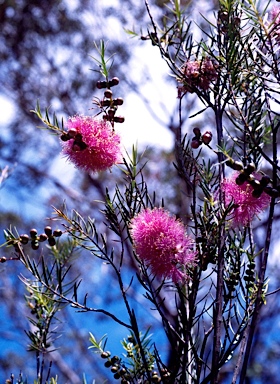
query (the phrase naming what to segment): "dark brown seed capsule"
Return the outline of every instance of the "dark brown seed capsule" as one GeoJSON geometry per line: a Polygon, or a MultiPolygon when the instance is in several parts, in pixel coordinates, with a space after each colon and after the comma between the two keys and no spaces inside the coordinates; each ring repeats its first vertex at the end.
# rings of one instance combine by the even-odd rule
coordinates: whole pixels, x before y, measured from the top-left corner
{"type": "Polygon", "coordinates": [[[20,235],[20,242],[23,244],[27,244],[29,240],[29,236],[27,234],[24,234],[20,235]]]}
{"type": "Polygon", "coordinates": [[[70,128],[72,129],[69,129],[67,133],[70,138],[74,138],[77,134],[77,130],[74,128],[70,128]]]}
{"type": "Polygon", "coordinates": [[[31,247],[33,250],[37,250],[39,247],[39,242],[36,240],[32,240],[31,243],[31,247]]]}
{"type": "Polygon", "coordinates": [[[119,79],[117,77],[113,77],[109,82],[109,86],[115,86],[119,84],[119,79]]]}
{"type": "Polygon", "coordinates": [[[123,123],[125,120],[125,118],[120,116],[118,117],[114,117],[114,122],[121,123],[123,123]]]}
{"type": "Polygon", "coordinates": [[[252,178],[249,178],[248,181],[251,186],[255,189],[262,189],[262,187],[260,181],[257,180],[252,178]]]}
{"type": "Polygon", "coordinates": [[[96,86],[98,89],[102,89],[107,87],[107,82],[105,81],[98,81],[96,84],[96,86]]]}
{"type": "Polygon", "coordinates": [[[199,148],[199,147],[201,144],[201,142],[195,137],[192,139],[191,146],[194,150],[195,149],[199,148]]]}
{"type": "Polygon", "coordinates": [[[111,105],[111,101],[109,100],[102,100],[100,103],[101,107],[106,107],[111,105]]]}
{"type": "Polygon", "coordinates": [[[241,173],[237,176],[236,180],[235,180],[237,185],[241,185],[244,184],[245,180],[246,181],[248,177],[248,175],[244,173],[241,173]]]}
{"type": "Polygon", "coordinates": [[[47,234],[43,233],[39,235],[39,242],[42,242],[47,240],[48,238],[47,234]]]}
{"type": "Polygon", "coordinates": [[[48,238],[48,242],[50,246],[55,246],[56,242],[55,238],[52,236],[48,238]]]}
{"type": "Polygon", "coordinates": [[[104,92],[104,96],[109,99],[113,98],[112,97],[113,93],[110,89],[108,89],[104,92]]]}
{"type": "Polygon", "coordinates": [[[103,358],[104,359],[109,357],[109,354],[108,353],[103,351],[101,354],[101,358],[103,358]]]}
{"type": "Polygon", "coordinates": [[[30,234],[31,238],[34,238],[32,239],[36,238],[37,234],[37,230],[34,228],[33,227],[30,231],[30,234]]]}
{"type": "Polygon", "coordinates": [[[65,142],[70,140],[71,139],[69,135],[64,133],[64,135],[63,133],[60,137],[61,140],[65,142]]]}
{"type": "Polygon", "coordinates": [[[53,236],[56,237],[60,237],[62,235],[62,231],[59,229],[55,229],[53,232],[53,236]]]}
{"type": "Polygon", "coordinates": [[[3,263],[7,261],[6,257],[1,257],[0,259],[0,263],[3,263]]]}
{"type": "Polygon", "coordinates": [[[267,186],[271,181],[271,180],[267,175],[263,175],[260,181],[260,182],[263,187],[267,186]]]}
{"type": "Polygon", "coordinates": [[[234,161],[234,160],[230,158],[231,159],[228,159],[225,163],[226,165],[235,170],[241,171],[242,169],[243,171],[243,165],[242,163],[238,161],[234,161]]]}
{"type": "Polygon", "coordinates": [[[200,137],[201,136],[201,132],[199,128],[198,127],[194,127],[196,128],[193,128],[193,133],[196,135],[194,136],[200,137]]]}
{"type": "Polygon", "coordinates": [[[244,172],[247,172],[245,173],[250,174],[255,171],[256,167],[255,167],[254,163],[250,163],[244,168],[244,172]]]}
{"type": "Polygon", "coordinates": [[[80,149],[82,151],[86,149],[87,148],[87,144],[86,143],[82,141],[82,142],[79,143],[80,149]]]}
{"type": "Polygon", "coordinates": [[[123,105],[123,101],[124,102],[122,98],[119,97],[119,98],[114,99],[113,101],[114,105],[118,105],[119,106],[123,105]]]}
{"type": "Polygon", "coordinates": [[[45,233],[47,236],[51,236],[52,234],[52,228],[50,226],[46,226],[44,229],[45,233]]]}
{"type": "Polygon", "coordinates": [[[252,191],[252,195],[253,197],[258,198],[262,195],[263,191],[263,189],[261,188],[259,189],[255,189],[252,191]]]}
{"type": "Polygon", "coordinates": [[[211,142],[212,138],[212,133],[209,131],[208,131],[204,133],[201,138],[202,142],[207,145],[208,144],[211,142]]]}
{"type": "Polygon", "coordinates": [[[109,117],[112,118],[114,117],[116,111],[113,109],[109,109],[107,112],[109,117]]]}

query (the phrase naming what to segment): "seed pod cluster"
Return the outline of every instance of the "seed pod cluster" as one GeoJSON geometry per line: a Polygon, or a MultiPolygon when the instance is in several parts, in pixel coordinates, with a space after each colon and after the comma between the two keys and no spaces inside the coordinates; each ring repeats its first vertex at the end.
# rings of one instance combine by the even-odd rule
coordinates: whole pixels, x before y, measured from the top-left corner
{"type": "Polygon", "coordinates": [[[130,375],[126,368],[121,364],[121,359],[117,356],[115,356],[111,357],[111,352],[109,351],[103,351],[101,354],[101,358],[106,359],[107,359],[104,365],[106,368],[110,368],[111,372],[114,374],[114,378],[117,380],[121,378],[121,383],[124,384],[129,384],[130,375]]]}
{"type": "Polygon", "coordinates": [[[39,244],[47,240],[50,246],[55,246],[56,244],[56,238],[60,237],[62,235],[62,231],[59,229],[52,230],[51,226],[46,226],[44,229],[44,233],[38,234],[38,233],[37,229],[33,228],[30,230],[29,235],[27,234],[21,234],[19,237],[19,242],[23,245],[30,243],[32,249],[35,250],[39,249],[39,244]]]}
{"type": "Polygon", "coordinates": [[[245,271],[244,279],[246,286],[247,290],[253,287],[255,282],[255,262],[256,261],[252,260],[248,263],[246,270],[245,271]]]}
{"type": "Polygon", "coordinates": [[[236,289],[236,287],[239,283],[239,273],[240,273],[238,268],[235,264],[233,268],[233,269],[229,274],[224,280],[228,291],[227,296],[228,299],[230,299],[234,298],[234,294],[236,289]]]}
{"type": "Polygon", "coordinates": [[[236,16],[231,16],[225,9],[218,12],[218,23],[220,31],[224,34],[237,35],[240,25],[241,21],[240,17],[236,16]]]}
{"type": "Polygon", "coordinates": [[[98,102],[99,103],[95,102],[101,109],[103,113],[104,111],[103,119],[107,121],[111,122],[112,126],[115,123],[123,123],[126,119],[122,116],[116,116],[116,113],[119,106],[123,105],[123,99],[120,97],[117,98],[113,98],[113,92],[110,88],[119,84],[119,78],[115,77],[108,81],[98,81],[96,85],[98,89],[105,89],[104,92],[104,99],[98,102]]]}
{"type": "Polygon", "coordinates": [[[78,132],[77,131],[75,128],[71,128],[68,132],[64,132],[60,137],[63,142],[68,141],[74,138],[72,146],[73,151],[78,152],[85,150],[87,147],[87,145],[83,140],[82,134],[78,132]]]}
{"type": "Polygon", "coordinates": [[[274,189],[272,185],[272,181],[269,176],[263,175],[259,180],[255,177],[253,173],[254,173],[256,169],[255,164],[251,162],[244,166],[242,162],[236,161],[230,158],[226,161],[226,165],[235,170],[240,172],[236,179],[236,185],[243,185],[246,181],[250,184],[253,189],[252,196],[258,199],[262,194],[264,192],[270,196],[275,198],[280,196],[280,185],[275,188],[274,189]]]}
{"type": "Polygon", "coordinates": [[[196,149],[203,144],[208,145],[212,140],[212,133],[209,131],[207,131],[203,134],[201,134],[200,128],[196,127],[193,130],[194,136],[192,139],[191,143],[191,147],[194,149],[196,149]]]}

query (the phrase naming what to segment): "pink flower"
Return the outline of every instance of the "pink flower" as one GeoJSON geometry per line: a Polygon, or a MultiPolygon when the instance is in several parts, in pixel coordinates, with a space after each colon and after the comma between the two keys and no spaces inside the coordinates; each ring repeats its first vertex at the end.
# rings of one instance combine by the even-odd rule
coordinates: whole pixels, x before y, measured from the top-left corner
{"type": "Polygon", "coordinates": [[[278,6],[274,6],[269,14],[269,18],[271,21],[271,35],[273,39],[273,37],[276,39],[277,43],[280,43],[280,7],[278,6]]]}
{"type": "Polygon", "coordinates": [[[183,83],[183,86],[178,88],[180,93],[184,92],[188,92],[192,93],[195,91],[195,87],[205,91],[209,89],[211,83],[217,79],[217,71],[214,65],[212,60],[208,57],[201,61],[195,60],[196,61],[188,60],[186,61],[182,68],[182,72],[184,73],[184,77],[179,81],[183,83]]]}
{"type": "Polygon", "coordinates": [[[146,209],[140,212],[137,216],[133,218],[131,226],[131,233],[136,252],[139,258],[149,266],[154,274],[161,278],[171,278],[173,282],[181,282],[188,279],[187,268],[195,265],[196,252],[193,249],[194,242],[186,235],[184,225],[173,216],[171,216],[168,212],[161,208],[155,208],[153,209],[146,209]]]}
{"type": "Polygon", "coordinates": [[[120,162],[122,158],[120,146],[120,136],[114,131],[110,122],[102,120],[89,116],[75,115],[77,116],[70,117],[67,123],[68,133],[68,140],[62,142],[63,149],[62,152],[72,162],[78,167],[88,171],[96,172],[105,170],[120,162]]]}
{"type": "Polygon", "coordinates": [[[260,197],[256,198],[257,197],[252,196],[253,189],[251,185],[246,181],[241,185],[236,184],[236,179],[239,174],[238,172],[234,172],[230,178],[225,178],[222,184],[222,189],[225,195],[225,203],[227,207],[231,203],[235,204],[232,212],[233,224],[238,225],[244,226],[249,224],[253,220],[254,216],[260,213],[270,204],[271,198],[266,193],[262,193],[260,197]]]}

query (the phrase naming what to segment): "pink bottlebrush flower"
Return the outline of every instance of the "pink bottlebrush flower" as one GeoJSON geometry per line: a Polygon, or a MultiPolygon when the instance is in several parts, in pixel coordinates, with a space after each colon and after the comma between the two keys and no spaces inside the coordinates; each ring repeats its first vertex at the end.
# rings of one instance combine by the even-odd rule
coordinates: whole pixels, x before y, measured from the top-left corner
{"type": "Polygon", "coordinates": [[[131,226],[131,233],[137,255],[143,261],[149,266],[154,274],[161,278],[171,278],[173,282],[182,282],[188,280],[187,268],[195,265],[196,251],[192,250],[194,243],[186,234],[184,224],[178,220],[162,208],[155,208],[153,209],[146,209],[140,212],[137,216],[133,218],[131,226]]]}
{"type": "Polygon", "coordinates": [[[212,60],[208,57],[207,57],[201,61],[195,60],[196,61],[191,60],[187,60],[184,64],[182,68],[182,72],[184,73],[184,78],[179,80],[184,84],[178,88],[179,93],[186,92],[190,92],[190,93],[194,92],[195,87],[205,91],[209,89],[211,83],[217,79],[217,71],[214,65],[212,60]]]}
{"type": "Polygon", "coordinates": [[[72,138],[62,142],[63,149],[62,152],[72,162],[79,168],[89,171],[95,172],[105,170],[111,167],[115,164],[120,163],[122,158],[120,146],[120,136],[114,131],[110,122],[104,120],[100,120],[95,117],[88,116],[76,115],[77,116],[70,117],[67,123],[68,135],[72,138]]]}
{"type": "Polygon", "coordinates": [[[222,185],[222,189],[225,195],[225,204],[228,205],[233,202],[234,206],[232,212],[233,224],[238,225],[244,226],[249,224],[253,220],[254,216],[262,212],[269,204],[271,200],[270,196],[263,192],[259,198],[255,197],[251,194],[254,190],[252,186],[246,181],[241,185],[236,184],[236,179],[240,173],[234,172],[230,177],[223,180],[222,185]]]}
{"type": "Polygon", "coordinates": [[[277,43],[280,43],[280,7],[278,6],[274,6],[270,12],[269,14],[269,18],[271,22],[271,37],[276,39],[277,43]]]}

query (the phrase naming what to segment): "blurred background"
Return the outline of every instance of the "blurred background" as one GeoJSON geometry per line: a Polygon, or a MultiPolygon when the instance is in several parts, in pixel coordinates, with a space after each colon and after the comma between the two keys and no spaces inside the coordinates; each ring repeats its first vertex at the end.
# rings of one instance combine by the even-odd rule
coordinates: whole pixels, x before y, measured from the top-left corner
{"type": "MultiPolygon", "coordinates": [[[[77,113],[95,115],[93,97],[102,97],[102,92],[95,87],[100,77],[98,66],[92,57],[98,57],[94,43],[99,44],[102,38],[107,44],[107,57],[114,54],[111,75],[119,77],[121,83],[114,90],[116,96],[125,99],[120,111],[126,122],[117,126],[128,154],[137,141],[140,152],[146,150],[144,161],[149,160],[144,172],[151,191],[156,190],[159,200],[164,197],[167,206],[173,213],[188,212],[188,200],[180,191],[180,180],[173,165],[174,133],[178,124],[178,108],[176,82],[156,48],[148,41],[142,41],[137,37],[131,38],[124,29],[134,30],[146,36],[150,24],[143,0],[125,0],[0,0],[0,165],[2,172],[0,197],[1,229],[16,225],[19,233],[26,233],[34,226],[40,231],[50,222],[45,218],[52,216],[52,206],[60,207],[65,200],[69,210],[75,207],[82,215],[94,217],[101,230],[106,231],[100,210],[106,187],[113,191],[116,182],[122,183],[121,173],[116,169],[96,175],[89,175],[78,171],[61,156],[58,138],[39,128],[40,123],[31,112],[39,99],[42,111],[49,107],[61,120],[77,113]]],[[[53,373],[58,375],[60,383],[82,383],[83,373],[89,383],[95,379],[97,384],[112,380],[112,375],[104,366],[99,356],[88,350],[90,331],[99,339],[106,333],[109,338],[107,348],[114,354],[122,354],[120,340],[127,336],[127,332],[101,315],[90,313],[76,313],[73,308],[66,308],[60,314],[57,331],[63,335],[55,342],[57,349],[52,353],[53,373]]],[[[21,372],[32,382],[36,376],[36,362],[34,354],[27,351],[28,339],[25,332],[30,326],[26,317],[31,315],[24,299],[25,289],[18,276],[25,271],[16,261],[0,265],[0,382],[4,383],[12,373],[16,376],[21,372]]],[[[263,313],[263,319],[256,335],[247,383],[279,383],[278,373],[280,353],[279,342],[279,305],[276,296],[271,296],[263,313]]],[[[72,274],[82,276],[81,295],[88,293],[93,306],[121,312],[120,302],[113,277],[108,267],[86,253],[79,256],[79,262],[74,262],[72,274]]],[[[168,348],[159,317],[145,305],[140,286],[131,295],[144,330],[150,326],[162,356],[168,360],[168,348]]],[[[207,31],[209,27],[201,14],[213,21],[218,1],[198,1],[186,0],[180,2],[194,21],[195,38],[200,36],[200,28],[207,31]]],[[[214,119],[210,112],[188,120],[200,107],[194,95],[184,98],[183,121],[184,133],[192,132],[194,125],[206,130],[214,119]]],[[[151,0],[150,5],[156,20],[160,22],[165,14],[172,18],[169,1],[151,0]]],[[[279,285],[278,268],[275,257],[271,263],[273,287],[279,285]]],[[[134,271],[134,265],[127,260],[128,282],[134,271]]],[[[1,248],[1,256],[10,251],[1,248]]],[[[223,382],[227,382],[226,373],[223,382]]]]}

